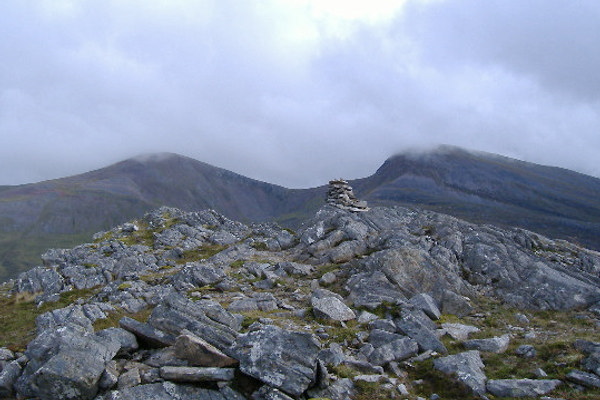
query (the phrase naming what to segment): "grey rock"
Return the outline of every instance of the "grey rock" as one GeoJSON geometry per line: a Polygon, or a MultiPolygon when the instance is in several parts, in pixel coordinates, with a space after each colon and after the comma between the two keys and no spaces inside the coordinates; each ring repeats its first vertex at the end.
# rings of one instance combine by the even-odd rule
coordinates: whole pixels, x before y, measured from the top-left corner
{"type": "Polygon", "coordinates": [[[331,271],[326,273],[319,279],[319,283],[326,286],[335,283],[337,280],[337,275],[333,272],[331,271]]]}
{"type": "Polygon", "coordinates": [[[395,332],[397,331],[397,327],[396,326],[392,320],[384,319],[377,319],[369,324],[369,329],[373,330],[378,329],[387,331],[391,332],[395,332]]]}
{"type": "Polygon", "coordinates": [[[9,363],[1,370],[0,375],[0,398],[8,398],[13,392],[13,387],[17,380],[21,374],[22,368],[18,361],[14,360],[9,363]]]}
{"type": "Polygon", "coordinates": [[[68,324],[80,325],[88,331],[93,331],[92,322],[85,314],[81,305],[71,305],[66,307],[47,312],[36,317],[36,325],[39,333],[49,329],[55,329],[61,326],[68,324]]]}
{"type": "Polygon", "coordinates": [[[191,366],[210,367],[225,367],[237,365],[238,361],[226,355],[207,342],[188,331],[184,330],[180,336],[178,336],[175,345],[175,355],[181,359],[187,360],[191,366]]]}
{"type": "Polygon", "coordinates": [[[353,303],[355,307],[365,307],[373,309],[385,302],[391,303],[395,303],[399,300],[406,300],[406,298],[398,288],[388,280],[385,274],[379,271],[369,273],[368,272],[355,274],[347,281],[346,288],[350,292],[348,299],[353,303]]]}
{"type": "Polygon", "coordinates": [[[287,262],[281,262],[276,265],[282,268],[285,272],[291,275],[300,276],[306,276],[311,274],[316,270],[315,266],[293,262],[285,261],[287,262]]]}
{"type": "Polygon", "coordinates": [[[395,340],[401,339],[406,337],[386,330],[378,329],[374,329],[370,331],[368,340],[370,344],[377,348],[385,345],[395,340]]]}
{"type": "Polygon", "coordinates": [[[178,382],[190,383],[205,382],[232,381],[234,377],[235,370],[231,368],[193,367],[184,367],[166,366],[160,368],[160,375],[163,379],[178,382]]]}
{"type": "Polygon", "coordinates": [[[113,359],[106,364],[104,372],[102,374],[98,383],[99,387],[99,390],[104,391],[109,390],[113,388],[117,385],[119,378],[119,372],[117,368],[117,363],[113,359]]]}
{"type": "Polygon", "coordinates": [[[199,287],[216,284],[225,278],[227,276],[222,269],[200,263],[188,263],[183,269],[172,278],[173,285],[179,290],[187,290],[199,287]]]}
{"type": "Polygon", "coordinates": [[[145,359],[144,363],[149,366],[158,368],[164,366],[189,366],[189,361],[176,357],[175,348],[172,346],[154,350],[152,350],[151,354],[145,359]]]}
{"type": "Polygon", "coordinates": [[[150,347],[165,347],[174,345],[176,338],[172,335],[154,327],[146,323],[143,323],[128,317],[124,317],[118,322],[121,328],[132,333],[137,337],[139,341],[150,347]]]}
{"type": "Polygon", "coordinates": [[[141,377],[139,368],[133,368],[121,374],[118,378],[118,388],[123,389],[136,386],[142,383],[141,377]]]}
{"type": "Polygon", "coordinates": [[[287,395],[281,391],[275,388],[271,387],[267,385],[263,385],[263,386],[253,393],[250,400],[294,400],[293,398],[287,395]]]}
{"type": "Polygon", "coordinates": [[[32,384],[37,388],[36,392],[37,396],[44,400],[59,399],[75,399],[79,400],[92,399],[97,393],[99,386],[99,380],[105,368],[105,362],[101,359],[90,357],[88,353],[80,350],[64,349],[54,356],[39,369],[35,373],[32,377],[32,384]]]}
{"type": "Polygon", "coordinates": [[[440,319],[441,313],[434,299],[429,295],[425,293],[421,293],[414,296],[409,300],[409,303],[425,312],[430,319],[435,320],[440,319]]]}
{"type": "Polygon", "coordinates": [[[92,396],[97,389],[98,381],[107,363],[116,355],[120,348],[120,344],[114,341],[96,335],[78,325],[67,325],[53,330],[44,331],[28,344],[25,354],[29,360],[15,386],[16,393],[24,397],[32,397],[51,398],[56,391],[62,390],[66,391],[71,390],[77,395],[92,396]]]}
{"type": "Polygon", "coordinates": [[[556,387],[562,383],[560,380],[543,380],[521,379],[500,379],[496,380],[487,380],[487,390],[495,396],[502,397],[536,397],[553,391],[556,387]]]}
{"type": "Polygon", "coordinates": [[[367,311],[362,311],[359,315],[357,319],[360,325],[361,324],[366,324],[374,321],[380,318],[376,315],[367,311]]]}
{"type": "Polygon", "coordinates": [[[582,362],[582,368],[583,368],[587,371],[589,371],[595,373],[595,374],[600,376],[600,351],[596,351],[589,354],[582,362]]]}
{"type": "Polygon", "coordinates": [[[334,297],[316,298],[313,297],[311,300],[315,317],[320,318],[338,321],[348,321],[356,318],[355,313],[339,299],[334,297]]]}
{"type": "Polygon", "coordinates": [[[63,277],[53,268],[41,267],[36,267],[19,275],[15,282],[14,289],[17,293],[40,293],[53,294],[61,292],[65,286],[63,277]]]}
{"type": "Polygon", "coordinates": [[[325,365],[332,365],[336,366],[342,363],[346,358],[344,354],[340,345],[334,342],[330,344],[329,348],[325,349],[319,351],[317,358],[325,365]]]}
{"type": "Polygon", "coordinates": [[[463,342],[463,346],[468,349],[496,353],[502,353],[506,351],[509,345],[510,341],[510,335],[503,335],[503,336],[484,339],[473,339],[463,342]]]}
{"type": "Polygon", "coordinates": [[[479,351],[473,350],[436,359],[434,362],[434,367],[444,373],[452,376],[460,382],[465,385],[476,395],[484,395],[486,391],[486,377],[484,371],[484,365],[480,357],[479,351]]]}
{"type": "Polygon", "coordinates": [[[566,375],[566,379],[577,384],[591,388],[600,388],[600,377],[597,375],[577,370],[573,370],[566,375]]]}
{"type": "Polygon", "coordinates": [[[193,385],[176,384],[171,382],[160,382],[162,383],[147,384],[110,392],[94,400],[138,400],[142,399],[147,400],[195,400],[199,399],[216,400],[238,400],[231,397],[227,397],[219,391],[207,389],[193,385]]]}
{"type": "Polygon", "coordinates": [[[103,330],[96,332],[96,336],[104,338],[116,342],[120,343],[120,349],[118,354],[126,354],[131,353],[139,349],[139,345],[136,336],[132,333],[122,328],[108,328],[103,330]]]}
{"type": "Polygon", "coordinates": [[[153,311],[148,321],[150,325],[176,336],[186,329],[198,336],[225,353],[229,355],[227,351],[233,344],[237,336],[237,330],[242,322],[215,302],[205,301],[194,302],[179,295],[169,295],[153,311]]]}
{"type": "Polygon", "coordinates": [[[588,355],[595,352],[600,352],[600,343],[596,342],[589,341],[581,339],[579,339],[574,342],[574,347],[579,351],[587,355],[588,355]]]}
{"type": "Polygon", "coordinates": [[[334,399],[345,400],[350,400],[354,395],[355,391],[353,382],[349,378],[344,378],[333,382],[330,386],[324,389],[316,388],[309,389],[307,393],[312,398],[334,399]]]}
{"type": "Polygon", "coordinates": [[[9,361],[15,359],[15,355],[10,349],[6,348],[0,348],[0,361],[9,361]]]}
{"type": "Polygon", "coordinates": [[[238,339],[234,349],[234,357],[240,361],[240,370],[246,374],[254,377],[269,385],[282,390],[287,393],[297,396],[301,395],[313,382],[316,371],[317,357],[320,347],[311,334],[287,331],[275,326],[269,325],[242,335],[238,339]]]}
{"type": "Polygon", "coordinates": [[[443,314],[451,314],[456,316],[461,317],[468,315],[473,312],[473,307],[470,302],[469,298],[460,295],[451,290],[447,290],[443,292],[442,304],[442,308],[441,310],[443,314]]]}
{"type": "Polygon", "coordinates": [[[408,315],[400,319],[395,320],[395,323],[399,331],[413,339],[417,342],[421,351],[432,350],[443,354],[447,354],[447,349],[439,339],[434,331],[431,330],[419,320],[408,315]]]}
{"type": "Polygon", "coordinates": [[[520,345],[515,351],[516,354],[525,358],[532,358],[536,357],[537,353],[537,352],[533,346],[529,345],[520,345]]]}
{"type": "Polygon", "coordinates": [[[442,327],[447,335],[448,334],[451,337],[456,340],[463,341],[468,339],[468,337],[471,333],[475,333],[480,331],[480,329],[474,326],[467,325],[455,323],[443,323],[442,327]]]}
{"type": "Polygon", "coordinates": [[[402,337],[377,348],[370,354],[369,359],[370,362],[375,365],[384,365],[392,361],[401,361],[417,354],[419,347],[416,341],[406,337],[402,337]]]}

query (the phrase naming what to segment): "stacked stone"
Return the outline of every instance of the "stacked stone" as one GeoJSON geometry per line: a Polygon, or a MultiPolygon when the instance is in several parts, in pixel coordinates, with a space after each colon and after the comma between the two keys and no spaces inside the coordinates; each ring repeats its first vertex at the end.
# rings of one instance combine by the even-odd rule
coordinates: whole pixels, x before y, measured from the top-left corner
{"type": "Polygon", "coordinates": [[[367,202],[359,200],[356,198],[351,187],[348,182],[342,179],[337,179],[329,181],[329,188],[327,196],[327,203],[331,205],[348,211],[357,212],[368,211],[367,202]]]}

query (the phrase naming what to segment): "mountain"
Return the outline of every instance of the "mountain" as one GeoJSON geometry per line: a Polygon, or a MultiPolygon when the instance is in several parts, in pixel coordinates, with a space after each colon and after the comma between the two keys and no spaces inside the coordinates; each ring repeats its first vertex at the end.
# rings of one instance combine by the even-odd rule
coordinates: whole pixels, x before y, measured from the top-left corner
{"type": "Polygon", "coordinates": [[[0,188],[0,281],[39,262],[39,254],[49,247],[68,247],[87,239],[95,232],[143,215],[147,211],[163,205],[173,206],[186,210],[215,209],[228,216],[245,222],[270,220],[280,216],[291,222],[307,213],[297,214],[299,210],[312,205],[313,210],[319,206],[324,195],[324,188],[315,190],[293,190],[255,180],[177,154],[163,153],[132,158],[105,168],[75,176],[32,184],[0,188]]]}
{"type": "Polygon", "coordinates": [[[390,158],[370,177],[351,182],[358,196],[368,200],[370,204],[415,206],[456,216],[473,222],[507,226],[518,226],[553,237],[567,239],[600,251],[600,179],[564,169],[539,165],[483,152],[475,152],[449,146],[445,146],[429,152],[400,154],[390,158]]]}
{"type": "MultiPolygon", "coordinates": [[[[296,228],[325,202],[326,186],[307,189],[290,189],[255,180],[178,154],[163,153],[132,158],[98,170],[70,177],[25,185],[0,187],[0,281],[13,277],[19,272],[39,263],[39,254],[49,247],[69,247],[86,240],[95,232],[143,215],[147,211],[165,205],[188,211],[214,209],[226,216],[246,223],[258,221],[277,221],[283,226],[296,228]]],[[[366,178],[349,181],[358,197],[368,201],[370,205],[398,205],[423,208],[456,216],[473,222],[525,228],[551,237],[567,239],[600,251],[600,180],[568,170],[529,163],[487,153],[469,151],[452,147],[442,147],[429,152],[400,154],[390,158],[372,175],[366,178]]]]}

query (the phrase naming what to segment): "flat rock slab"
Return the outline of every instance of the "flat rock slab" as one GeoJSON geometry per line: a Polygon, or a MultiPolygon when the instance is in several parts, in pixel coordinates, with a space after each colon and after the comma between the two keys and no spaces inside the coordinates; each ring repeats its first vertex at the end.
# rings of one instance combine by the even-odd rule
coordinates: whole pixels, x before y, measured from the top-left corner
{"type": "Polygon", "coordinates": [[[226,355],[208,342],[186,330],[177,338],[175,345],[175,354],[178,358],[186,360],[193,366],[206,367],[225,367],[237,365],[238,361],[226,355]]]}
{"type": "Polygon", "coordinates": [[[328,319],[338,321],[348,321],[356,318],[355,313],[339,299],[335,297],[325,297],[323,298],[312,298],[313,314],[318,318],[328,319]]]}
{"type": "Polygon", "coordinates": [[[581,371],[577,370],[573,370],[565,376],[570,381],[578,384],[584,386],[591,388],[600,388],[600,377],[594,374],[581,371]]]}
{"type": "Polygon", "coordinates": [[[434,360],[434,367],[445,374],[454,376],[457,380],[471,389],[474,394],[483,395],[486,391],[486,377],[484,373],[484,365],[480,357],[479,351],[473,350],[461,353],[444,357],[434,360]]]}
{"type": "Polygon", "coordinates": [[[484,339],[476,339],[468,340],[463,343],[464,347],[468,349],[496,353],[504,353],[507,349],[509,345],[510,341],[510,335],[503,335],[503,336],[484,339]]]}
{"type": "Polygon", "coordinates": [[[502,397],[536,397],[553,391],[556,387],[562,383],[561,381],[556,379],[548,380],[520,379],[500,379],[496,380],[489,380],[486,387],[489,392],[495,396],[502,397]]]}
{"type": "Polygon", "coordinates": [[[196,400],[200,399],[215,400],[237,400],[241,398],[232,396],[225,390],[218,391],[207,389],[192,385],[178,384],[171,382],[163,382],[161,383],[147,384],[110,392],[102,396],[97,397],[95,400],[185,400],[196,400]]]}
{"type": "Polygon", "coordinates": [[[160,368],[160,374],[161,378],[171,381],[188,383],[207,382],[211,382],[230,381],[234,379],[235,370],[232,368],[214,368],[192,367],[178,367],[166,366],[160,368]]]}
{"type": "Polygon", "coordinates": [[[468,337],[471,333],[475,333],[480,331],[480,329],[474,326],[461,324],[457,323],[442,323],[442,329],[444,329],[445,333],[451,337],[456,340],[463,341],[468,339],[468,337]]]}
{"type": "Polygon", "coordinates": [[[267,384],[294,396],[299,396],[309,388],[315,379],[318,354],[321,346],[312,335],[306,333],[287,331],[272,325],[268,325],[239,336],[236,344],[233,349],[234,357],[240,361],[240,370],[244,373],[262,381],[267,384]]]}

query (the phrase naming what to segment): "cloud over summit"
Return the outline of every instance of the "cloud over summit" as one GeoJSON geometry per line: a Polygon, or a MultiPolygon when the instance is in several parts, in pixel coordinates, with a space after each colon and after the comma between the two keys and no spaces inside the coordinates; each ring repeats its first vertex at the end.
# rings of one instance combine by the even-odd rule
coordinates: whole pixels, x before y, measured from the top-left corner
{"type": "Polygon", "coordinates": [[[370,9],[352,8],[353,2],[341,4],[305,0],[250,2],[228,1],[29,1],[7,0],[1,5],[0,24],[2,62],[0,71],[0,184],[15,184],[82,172],[141,153],[176,152],[258,179],[293,187],[318,185],[335,176],[355,178],[371,174],[387,157],[406,148],[432,146],[443,143],[483,150],[600,175],[597,153],[600,148],[600,77],[600,54],[594,49],[599,41],[600,6],[594,1],[510,1],[441,0],[373,1],[370,9]]]}

